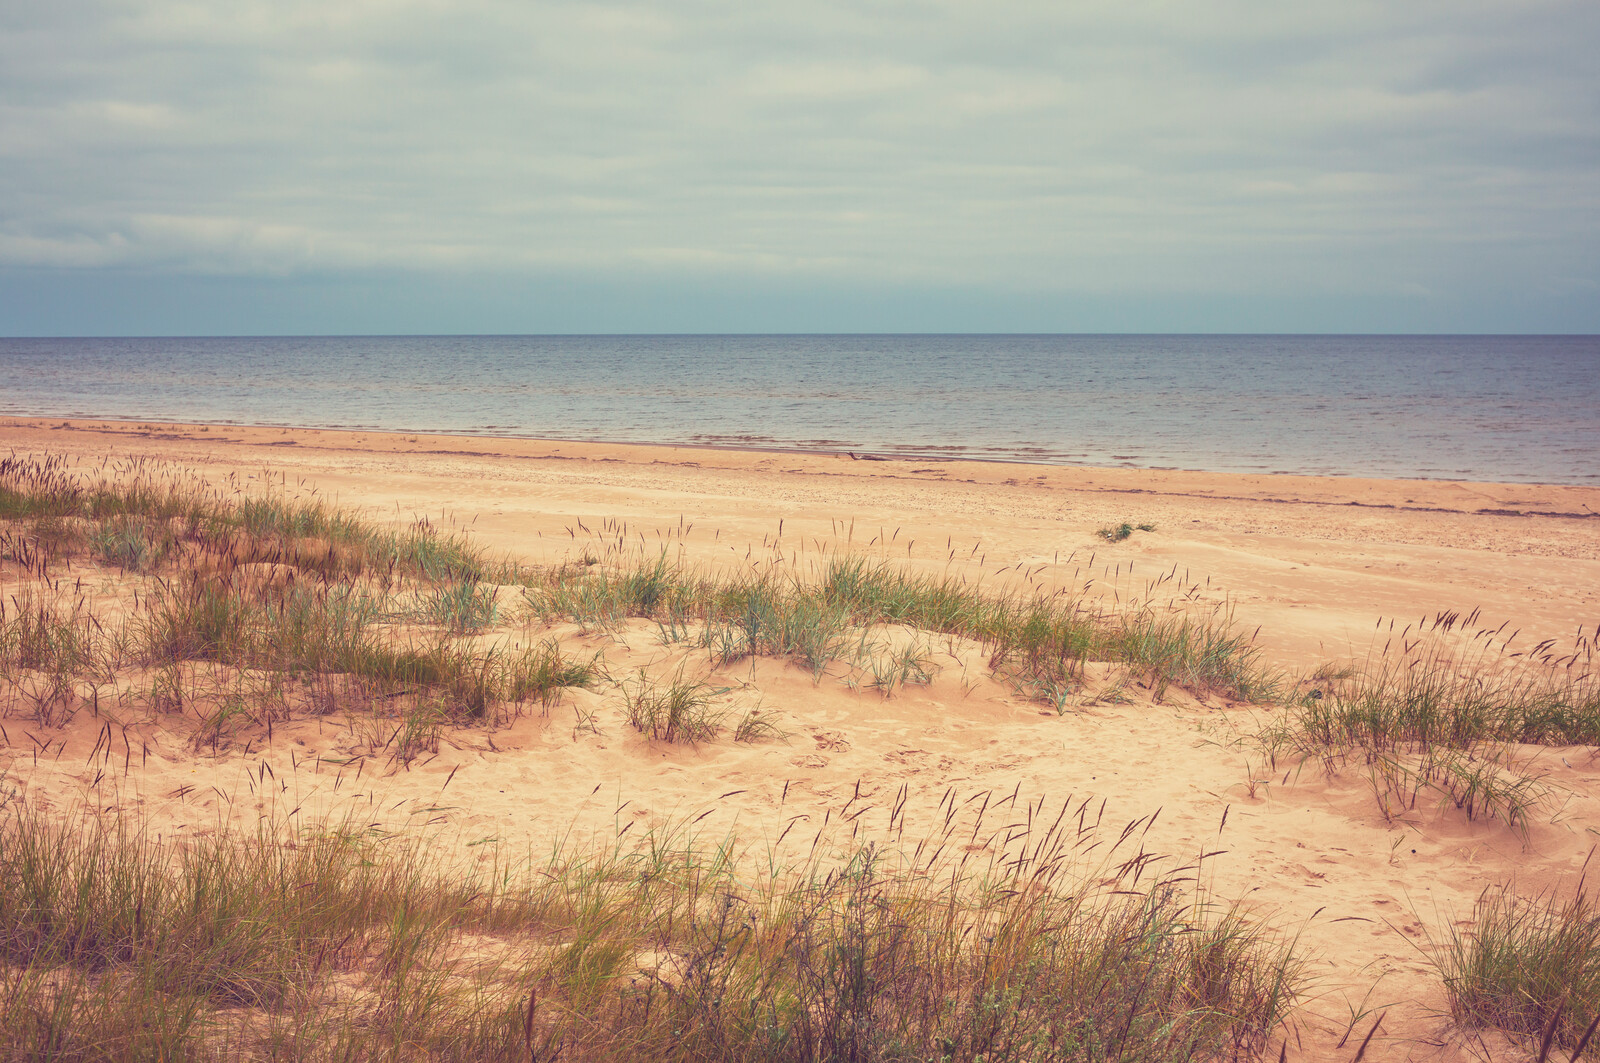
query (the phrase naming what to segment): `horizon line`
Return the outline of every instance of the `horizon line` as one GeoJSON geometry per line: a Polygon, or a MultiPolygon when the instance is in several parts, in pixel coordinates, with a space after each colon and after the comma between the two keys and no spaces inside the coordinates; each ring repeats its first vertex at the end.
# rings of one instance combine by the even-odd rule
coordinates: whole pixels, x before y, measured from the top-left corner
{"type": "Polygon", "coordinates": [[[1362,332],[1203,331],[818,331],[770,331],[478,332],[412,332],[378,333],[369,332],[149,333],[39,334],[0,336],[0,342],[18,340],[202,339],[424,339],[598,338],[762,338],[789,337],[1101,337],[1332,338],[1600,338],[1597,332],[1485,332],[1407,331],[1362,332]]]}

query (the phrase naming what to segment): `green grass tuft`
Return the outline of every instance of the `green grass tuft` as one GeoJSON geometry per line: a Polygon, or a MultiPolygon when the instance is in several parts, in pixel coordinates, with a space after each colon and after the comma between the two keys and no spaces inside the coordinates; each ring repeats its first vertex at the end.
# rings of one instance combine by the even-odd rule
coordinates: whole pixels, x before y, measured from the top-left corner
{"type": "Polygon", "coordinates": [[[1381,811],[1390,818],[1412,810],[1424,798],[1434,798],[1464,811],[1469,818],[1495,818],[1524,833],[1532,815],[1552,799],[1539,774],[1525,765],[1514,747],[1522,745],[1590,745],[1600,743],[1600,685],[1584,652],[1558,658],[1553,653],[1508,654],[1505,642],[1495,651],[1482,631],[1467,638],[1466,657],[1450,639],[1452,622],[1421,633],[1396,657],[1382,656],[1366,668],[1324,667],[1310,680],[1295,687],[1278,722],[1264,730],[1260,738],[1268,755],[1320,760],[1329,771],[1354,760],[1364,767],[1381,811]]]}
{"type": "Polygon", "coordinates": [[[1466,1027],[1493,1027],[1536,1040],[1548,1035],[1553,1043],[1570,1051],[1593,1029],[1591,1023],[1600,1018],[1600,911],[1580,887],[1567,901],[1521,898],[1501,889],[1484,894],[1474,912],[1476,927],[1472,934],[1454,933],[1441,949],[1441,971],[1455,1022],[1466,1027]]]}
{"type": "Polygon", "coordinates": [[[630,725],[653,740],[693,744],[713,738],[721,731],[728,711],[717,704],[714,699],[727,692],[728,688],[717,688],[704,681],[688,678],[682,665],[672,676],[656,679],[641,670],[623,689],[626,717],[630,725]]]}
{"type": "Polygon", "coordinates": [[[1153,523],[1139,523],[1123,522],[1118,525],[1103,527],[1097,530],[1095,534],[1107,543],[1116,543],[1124,541],[1131,537],[1135,530],[1151,532],[1157,529],[1153,523]]]}

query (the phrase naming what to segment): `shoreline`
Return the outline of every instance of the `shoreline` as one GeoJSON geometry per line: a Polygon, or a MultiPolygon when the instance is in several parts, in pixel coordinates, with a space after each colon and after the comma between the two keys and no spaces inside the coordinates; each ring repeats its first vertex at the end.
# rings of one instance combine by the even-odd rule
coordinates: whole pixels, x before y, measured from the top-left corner
{"type": "Polygon", "coordinates": [[[1276,502],[1429,512],[1600,520],[1600,485],[1456,479],[1367,477],[1353,474],[1310,474],[1283,472],[1242,472],[1160,467],[1073,465],[994,458],[944,457],[708,443],[674,443],[580,440],[533,436],[385,430],[81,417],[32,417],[0,415],[0,430],[59,431],[238,446],[286,447],[424,455],[656,463],[684,452],[726,456],[718,467],[743,470],[781,456],[816,463],[804,471],[818,475],[897,477],[913,473],[901,465],[939,465],[946,474],[992,472],[966,477],[964,483],[1007,483],[1024,474],[1053,486],[1106,493],[1173,495],[1222,500],[1276,502]],[[1500,503],[1470,508],[1458,503],[1463,490],[1500,503]],[[1551,493],[1556,499],[1497,499],[1503,494],[1551,493]],[[453,444],[448,447],[422,447],[422,439],[453,444]],[[223,438],[222,432],[238,433],[238,438],[223,438]],[[292,441],[272,437],[294,434],[292,441]],[[1430,498],[1394,498],[1408,494],[1430,498]],[[997,474],[1016,470],[1003,479],[997,474]]]}
{"type": "Polygon", "coordinates": [[[1376,481],[1399,483],[1447,483],[1517,485],[1532,487],[1600,487],[1600,476],[1590,477],[1593,482],[1483,479],[1439,476],[1377,476],[1356,472],[1301,472],[1262,468],[1218,470],[1180,465],[1100,464],[1062,460],[1030,459],[1017,455],[941,454],[941,449],[956,451],[958,447],[881,451],[864,447],[832,446],[833,440],[817,441],[828,445],[811,446],[760,442],[755,438],[730,437],[733,441],[684,441],[589,439],[523,434],[500,434],[498,425],[482,431],[370,428],[278,422],[188,421],[169,418],[104,417],[90,414],[41,415],[0,413],[0,423],[25,423],[43,425],[84,422],[125,428],[142,425],[163,425],[178,429],[212,428],[243,432],[294,432],[395,437],[415,436],[454,440],[482,440],[580,446],[662,448],[838,457],[866,461],[956,462],[972,464],[994,464],[1032,468],[1143,472],[1169,472],[1238,477],[1297,477],[1317,479],[1376,481]]]}

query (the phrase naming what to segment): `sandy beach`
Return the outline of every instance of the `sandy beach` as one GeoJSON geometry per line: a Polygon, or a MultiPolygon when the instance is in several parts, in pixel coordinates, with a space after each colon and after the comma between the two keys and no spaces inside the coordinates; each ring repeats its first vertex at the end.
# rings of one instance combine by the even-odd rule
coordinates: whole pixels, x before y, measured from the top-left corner
{"type": "MultiPolygon", "coordinates": [[[[543,847],[554,837],[695,822],[698,832],[773,840],[798,816],[814,828],[854,813],[856,833],[932,831],[952,793],[1009,796],[1012,811],[1092,800],[1108,830],[1142,822],[1142,850],[1182,864],[1200,856],[1202,884],[1297,937],[1307,985],[1291,1025],[1274,1036],[1294,1060],[1347,1060],[1381,1014],[1366,1060],[1531,1059],[1527,1044],[1452,1024],[1436,960],[1447,933],[1467,927],[1482,891],[1510,884],[1525,895],[1571,888],[1600,834],[1600,770],[1595,747],[1520,747],[1515,753],[1551,796],[1522,831],[1434,799],[1385,816],[1360,764],[1273,763],[1254,739],[1276,710],[1213,693],[1127,683],[1125,694],[1048,710],[990,675],[976,645],[928,639],[934,675],[890,692],[765,657],[726,667],[714,677],[730,711],[758,707],[780,719],[785,741],[662,744],[627,729],[619,715],[626,676],[705,666],[705,653],[663,639],[656,621],[633,620],[612,631],[528,620],[512,634],[603,654],[613,682],[566,693],[554,709],[498,730],[447,730],[436,753],[403,766],[347,771],[362,736],[332,716],[301,720],[202,754],[173,728],[140,727],[127,774],[104,780],[92,765],[103,724],[82,711],[57,732],[12,723],[0,754],[7,784],[46,807],[134,811],[168,835],[274,815],[370,815],[375,821],[421,823],[445,846],[543,847]],[[262,763],[286,785],[265,789],[262,763]]],[[[890,460],[872,456],[222,426],[0,419],[0,454],[62,455],[81,468],[143,459],[184,468],[229,489],[313,495],[398,527],[425,518],[498,555],[545,567],[626,551],[658,552],[708,571],[810,563],[849,552],[994,589],[1069,590],[1109,611],[1171,602],[1229,617],[1291,683],[1329,665],[1371,662],[1394,636],[1456,613],[1500,634],[1505,656],[1548,640],[1568,647],[1600,623],[1600,488],[890,460]],[[1096,533],[1126,523],[1152,527],[1110,543],[1096,533]]]]}

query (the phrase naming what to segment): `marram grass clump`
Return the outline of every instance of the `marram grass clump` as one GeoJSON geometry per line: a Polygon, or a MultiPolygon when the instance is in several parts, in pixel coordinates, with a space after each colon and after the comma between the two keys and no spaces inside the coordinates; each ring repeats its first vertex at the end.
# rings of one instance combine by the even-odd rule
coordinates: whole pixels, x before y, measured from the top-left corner
{"type": "Polygon", "coordinates": [[[1103,527],[1097,530],[1095,534],[1106,543],[1115,543],[1122,542],[1130,538],[1135,530],[1147,532],[1152,532],[1156,530],[1156,526],[1151,523],[1142,523],[1136,524],[1126,521],[1116,525],[1103,527]]]}
{"type": "Polygon", "coordinates": [[[1565,901],[1549,897],[1520,897],[1505,888],[1487,891],[1474,910],[1475,930],[1470,934],[1456,933],[1435,948],[1454,1020],[1463,1027],[1494,1027],[1541,1045],[1540,1058],[1545,1058],[1552,1046],[1564,1049],[1576,1060],[1591,1043],[1600,1020],[1600,911],[1583,889],[1583,881],[1565,901]]]}
{"type": "Polygon", "coordinates": [[[1524,835],[1536,813],[1556,803],[1537,760],[1518,747],[1600,744],[1600,675],[1593,670],[1594,640],[1580,629],[1570,649],[1560,651],[1551,640],[1522,651],[1514,648],[1516,632],[1475,627],[1476,612],[1443,611],[1403,627],[1361,666],[1326,670],[1289,688],[1282,715],[1258,736],[1265,756],[1274,764],[1283,757],[1321,764],[1327,772],[1354,769],[1364,775],[1385,818],[1395,819],[1428,802],[1454,806],[1470,818],[1496,819],[1524,835]]]}

